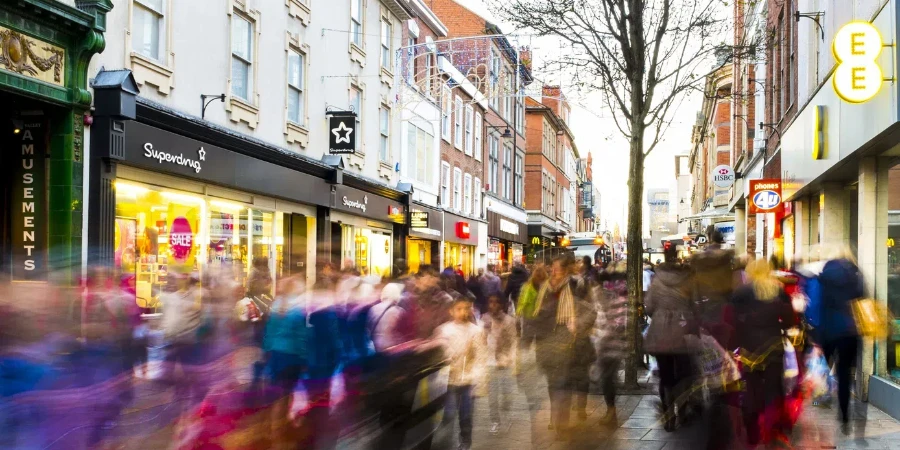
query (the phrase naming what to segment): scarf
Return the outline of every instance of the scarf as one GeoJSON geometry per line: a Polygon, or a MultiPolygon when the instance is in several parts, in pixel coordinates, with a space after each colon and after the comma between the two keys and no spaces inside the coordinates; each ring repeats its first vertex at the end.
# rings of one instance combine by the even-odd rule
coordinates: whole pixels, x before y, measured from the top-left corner
{"type": "Polygon", "coordinates": [[[540,289],[537,296],[537,302],[534,310],[535,314],[541,309],[543,301],[550,292],[559,292],[559,301],[556,313],[556,323],[559,325],[565,325],[571,329],[574,329],[575,320],[574,307],[574,301],[570,287],[568,277],[561,284],[555,287],[551,285],[550,281],[545,282],[540,289]]]}

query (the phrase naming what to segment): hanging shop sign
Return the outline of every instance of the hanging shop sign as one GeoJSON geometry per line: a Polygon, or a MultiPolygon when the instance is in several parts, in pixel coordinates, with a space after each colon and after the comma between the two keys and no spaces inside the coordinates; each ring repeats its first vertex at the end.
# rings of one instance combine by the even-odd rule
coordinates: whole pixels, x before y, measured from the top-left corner
{"type": "Polygon", "coordinates": [[[884,80],[882,70],[877,61],[884,46],[881,35],[877,28],[871,23],[863,21],[854,21],[846,24],[837,31],[832,42],[832,51],[837,63],[832,83],[836,93],[843,100],[850,103],[863,103],[873,98],[878,92],[884,80]]]}
{"type": "Polygon", "coordinates": [[[780,179],[760,179],[750,181],[750,189],[749,196],[750,202],[747,214],[779,213],[783,212],[782,191],[782,183],[780,179]]]}
{"type": "Polygon", "coordinates": [[[821,160],[824,156],[825,140],[824,130],[825,112],[825,107],[822,105],[817,105],[813,110],[813,124],[814,128],[813,133],[812,158],[815,160],[821,160]]]}
{"type": "Polygon", "coordinates": [[[357,137],[356,134],[356,114],[348,112],[343,112],[329,116],[329,154],[355,154],[357,137]]]}
{"type": "Polygon", "coordinates": [[[12,279],[16,281],[36,281],[43,280],[46,272],[46,223],[45,216],[46,206],[45,193],[46,127],[42,116],[25,119],[21,130],[16,136],[19,140],[16,150],[14,174],[12,182],[11,234],[12,246],[12,279]]]}
{"type": "Polygon", "coordinates": [[[712,174],[712,181],[715,186],[722,189],[728,189],[734,184],[736,176],[732,167],[728,165],[720,165],[715,167],[712,174]]]}

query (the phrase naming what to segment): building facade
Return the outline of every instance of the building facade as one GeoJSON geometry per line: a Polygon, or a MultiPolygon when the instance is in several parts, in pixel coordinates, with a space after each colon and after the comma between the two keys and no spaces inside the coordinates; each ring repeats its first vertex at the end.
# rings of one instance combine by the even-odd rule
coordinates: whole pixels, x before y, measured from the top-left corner
{"type": "Polygon", "coordinates": [[[448,39],[437,45],[443,56],[478,89],[488,102],[483,115],[484,124],[483,199],[481,203],[487,238],[486,264],[509,265],[515,262],[524,262],[524,251],[527,240],[524,185],[525,147],[525,101],[522,89],[532,82],[530,50],[516,48],[496,25],[453,0],[429,0],[428,5],[449,29],[448,39]]]}
{"type": "MultiPolygon", "coordinates": [[[[893,71],[896,48],[882,44],[897,42],[897,1],[868,0],[856,2],[852,8],[834,2],[817,5],[825,19],[784,20],[806,9],[796,1],[764,2],[765,31],[784,45],[769,45],[762,65],[759,61],[754,68],[765,89],[764,97],[756,97],[756,113],[763,123],[756,136],[763,134],[761,168],[750,163],[741,205],[763,207],[763,213],[755,214],[757,242],[765,249],[751,249],[751,217],[747,216],[746,250],[796,264],[827,260],[843,254],[855,259],[866,282],[866,292],[897,318],[900,311],[895,240],[900,238],[900,220],[895,220],[900,209],[900,177],[895,177],[899,142],[896,132],[900,125],[897,84],[882,81],[893,71]],[[780,182],[781,197],[768,193],[756,203],[748,188],[761,179],[780,182]],[[846,62],[855,57],[866,57],[865,67],[851,70],[846,62]],[[866,44],[860,55],[850,51],[857,41],[866,44]]],[[[856,394],[896,417],[900,417],[900,406],[894,400],[900,391],[900,327],[893,321],[885,338],[863,339],[856,377],[856,394]]],[[[738,203],[736,224],[739,228],[744,209],[738,203]]]]}
{"type": "Polygon", "coordinates": [[[526,98],[526,140],[528,144],[525,165],[525,183],[534,187],[525,192],[528,216],[528,231],[530,242],[529,254],[532,258],[547,248],[561,243],[560,238],[576,230],[577,223],[575,219],[577,208],[572,193],[577,194],[578,188],[576,175],[574,137],[567,123],[569,107],[557,86],[544,86],[542,99],[526,98]]]}
{"type": "Polygon", "coordinates": [[[91,122],[90,111],[92,96],[88,86],[87,62],[107,45],[107,16],[114,6],[109,0],[68,1],[29,0],[0,4],[0,35],[3,45],[3,57],[0,61],[0,98],[5,106],[0,122],[3,135],[3,211],[0,265],[9,281],[54,281],[66,284],[76,283],[82,275],[84,243],[82,230],[86,212],[82,178],[85,164],[85,126],[91,122]]]}
{"type": "Polygon", "coordinates": [[[420,101],[407,112],[397,101],[404,86],[400,52],[410,19],[426,15],[424,5],[405,2],[358,0],[339,5],[307,1],[148,2],[133,0],[107,14],[107,29],[118,37],[88,66],[96,99],[84,174],[87,215],[83,232],[90,251],[83,251],[89,263],[112,266],[135,280],[138,304],[154,309],[168,272],[227,270],[243,281],[257,265],[267,265],[274,278],[298,273],[314,283],[317,266],[355,267],[367,274],[390,275],[396,260],[406,258],[412,197],[417,190],[423,192],[415,200],[425,205],[436,200],[436,180],[417,180],[404,156],[410,133],[408,114],[423,113],[422,128],[436,119],[420,101]],[[334,141],[356,144],[352,153],[334,154],[334,141]],[[325,24],[345,23],[346,33],[325,24]]]}

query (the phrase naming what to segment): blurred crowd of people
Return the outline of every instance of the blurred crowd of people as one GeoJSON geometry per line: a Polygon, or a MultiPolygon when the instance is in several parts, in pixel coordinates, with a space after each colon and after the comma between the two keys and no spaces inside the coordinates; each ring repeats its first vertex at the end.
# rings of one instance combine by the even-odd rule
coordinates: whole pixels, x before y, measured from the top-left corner
{"type": "Polygon", "coordinates": [[[629,328],[630,302],[625,260],[601,268],[588,257],[560,256],[548,264],[514,265],[508,269],[490,266],[467,278],[458,268],[423,266],[409,274],[402,259],[395,262],[393,276],[384,279],[362,275],[346,263],[344,270],[325,264],[311,286],[300,276],[281,278],[275,287],[265,259],[255,264],[245,286],[225,271],[171,272],[167,288],[160,296],[161,314],[148,314],[136,305],[133,279],[118,279],[106,269],[94,268],[80,289],[5,285],[0,306],[0,440],[5,448],[103,448],[131,435],[127,426],[139,426],[147,441],[163,436],[173,448],[330,448],[346,435],[368,436],[370,448],[396,448],[429,442],[428,414],[411,414],[433,402],[445,410],[444,425],[459,424],[459,449],[472,447],[474,397],[487,396],[491,433],[499,433],[509,411],[525,355],[532,353],[546,384],[551,413],[549,428],[563,441],[588,417],[588,395],[594,386],[607,404],[600,424],[617,427],[616,393],[624,363],[648,365],[659,377],[660,416],[670,432],[709,412],[709,448],[733,448],[739,438],[752,445],[786,439],[804,398],[809,396],[808,366],[835,365],[842,423],[847,425],[851,373],[860,339],[850,305],[865,294],[861,275],[850,258],[832,259],[814,273],[802,270],[778,271],[767,261],[748,261],[721,247],[721,235],[711,234],[713,244],[687,261],[680,261],[673,249],[667,249],[663,263],[644,263],[643,302],[635,302],[637,318],[629,328]],[[148,385],[154,394],[169,393],[167,405],[150,407],[149,418],[129,423],[121,417],[139,407],[148,385]],[[445,397],[423,393],[422,381],[441,380],[429,388],[446,393],[445,397]],[[368,417],[377,422],[377,433],[362,434],[368,417]],[[630,332],[635,334],[637,353],[632,360],[630,332]]]}

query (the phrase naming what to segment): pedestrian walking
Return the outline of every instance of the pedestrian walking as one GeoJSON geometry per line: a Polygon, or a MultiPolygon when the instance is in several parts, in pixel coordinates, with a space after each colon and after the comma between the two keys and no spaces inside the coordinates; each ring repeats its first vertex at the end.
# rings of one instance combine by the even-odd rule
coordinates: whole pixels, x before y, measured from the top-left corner
{"type": "Polygon", "coordinates": [[[591,339],[595,328],[598,316],[598,310],[594,298],[595,284],[587,277],[582,277],[577,282],[579,288],[575,290],[575,314],[576,314],[574,339],[569,370],[569,385],[574,397],[574,405],[579,421],[584,421],[587,417],[587,400],[590,388],[590,367],[597,361],[597,352],[591,339]]]}
{"type": "Polygon", "coordinates": [[[651,318],[644,342],[644,350],[654,356],[657,362],[659,377],[659,395],[664,415],[665,430],[671,432],[676,428],[676,414],[684,414],[684,397],[687,381],[678,375],[685,373],[685,367],[690,367],[690,360],[688,343],[685,338],[689,335],[697,333],[697,321],[694,313],[693,294],[693,283],[691,271],[677,263],[674,249],[665,253],[665,262],[657,267],[656,274],[644,299],[645,311],[651,318]]]}
{"type": "Polygon", "coordinates": [[[865,293],[865,284],[859,269],[850,257],[840,254],[837,257],[826,262],[821,273],[818,277],[820,286],[821,310],[822,325],[818,331],[821,341],[822,348],[829,365],[835,364],[842,430],[845,434],[849,434],[849,410],[850,386],[852,370],[856,362],[860,341],[860,332],[857,327],[852,310],[852,302],[863,297],[865,293]]]}
{"type": "Polygon", "coordinates": [[[450,370],[448,382],[448,395],[446,421],[450,421],[457,415],[460,429],[459,440],[459,450],[470,450],[472,443],[473,411],[473,400],[474,390],[483,380],[486,355],[483,332],[480,327],[471,322],[470,318],[472,309],[471,299],[460,296],[453,301],[450,311],[451,320],[435,329],[435,338],[444,345],[447,357],[450,361],[450,370]]]}
{"type": "Polygon", "coordinates": [[[488,312],[482,318],[487,351],[487,360],[488,390],[491,426],[490,433],[497,433],[501,425],[502,413],[509,412],[512,399],[513,380],[511,372],[516,360],[517,338],[515,318],[507,314],[504,301],[498,296],[492,296],[488,303],[488,312]]]}
{"type": "Polygon", "coordinates": [[[556,430],[558,439],[565,439],[567,435],[571,405],[571,393],[568,388],[568,371],[575,330],[575,307],[569,279],[570,274],[567,260],[559,256],[552,262],[549,280],[542,285],[537,295],[534,315],[529,324],[533,331],[536,343],[536,359],[547,380],[551,409],[551,420],[548,428],[556,430]]]}
{"type": "Polygon", "coordinates": [[[517,309],[518,298],[523,286],[528,282],[529,276],[528,270],[526,268],[522,263],[517,262],[513,266],[506,283],[506,286],[503,293],[502,300],[505,304],[509,305],[509,310],[515,312],[517,309]]]}
{"type": "Polygon", "coordinates": [[[600,422],[606,425],[616,425],[617,412],[615,402],[618,371],[622,361],[626,356],[628,344],[627,340],[626,321],[628,306],[628,293],[626,277],[626,260],[618,261],[601,279],[602,283],[601,295],[599,296],[600,310],[603,314],[602,333],[599,349],[601,377],[601,386],[607,410],[600,422]]]}
{"type": "Polygon", "coordinates": [[[749,284],[740,287],[735,291],[731,305],[725,311],[726,321],[735,329],[735,342],[739,349],[739,354],[742,365],[742,377],[746,387],[743,399],[743,418],[748,444],[753,446],[776,439],[785,440],[785,433],[790,425],[784,419],[784,331],[794,325],[794,311],[781,283],[775,278],[769,263],[763,259],[748,263],[746,268],[749,284]]]}

